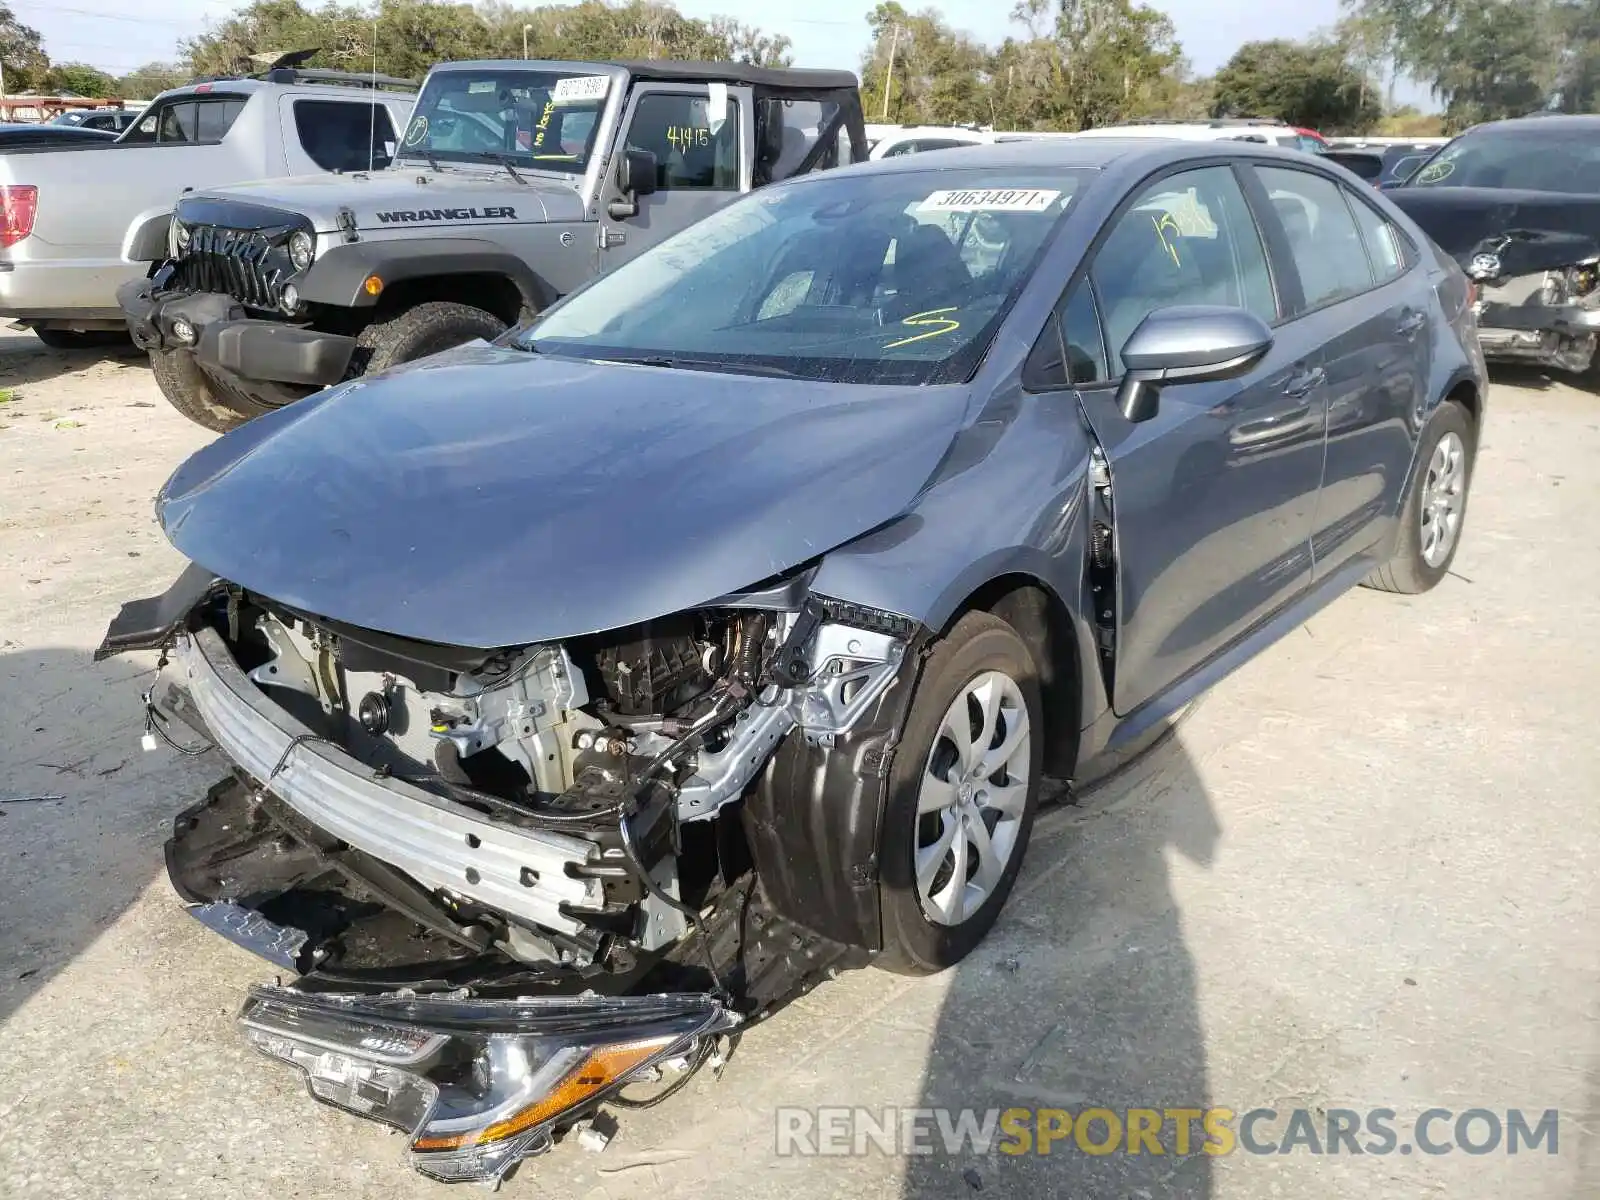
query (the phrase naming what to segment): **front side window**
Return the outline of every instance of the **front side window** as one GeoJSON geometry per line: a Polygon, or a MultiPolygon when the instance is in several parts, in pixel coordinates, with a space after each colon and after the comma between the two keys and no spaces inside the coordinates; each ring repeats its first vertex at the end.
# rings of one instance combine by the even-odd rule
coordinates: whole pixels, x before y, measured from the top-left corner
{"type": "Polygon", "coordinates": [[[974,370],[1055,227],[1088,174],[1083,170],[1030,168],[918,171],[853,176],[830,173],[796,185],[769,187],[729,205],[595,282],[548,312],[519,342],[540,353],[620,360],[663,359],[701,367],[846,382],[913,384],[962,380],[974,370]]]}
{"type": "Polygon", "coordinates": [[[1098,251],[1091,269],[1099,299],[1114,375],[1122,374],[1121,348],[1144,318],[1155,309],[1184,305],[1225,305],[1245,308],[1270,323],[1278,318],[1273,286],[1260,236],[1231,167],[1215,166],[1177,173],[1149,186],[1118,219],[1098,251]]]}
{"type": "Polygon", "coordinates": [[[1301,282],[1305,308],[1311,310],[1366,291],[1374,285],[1366,250],[1339,185],[1325,177],[1308,172],[1274,167],[1257,167],[1257,171],[1286,235],[1301,282]]]}
{"type": "Polygon", "coordinates": [[[519,167],[580,176],[588,166],[603,111],[615,81],[608,75],[585,75],[568,72],[489,69],[435,71],[427,80],[405,132],[397,156],[455,162],[513,163],[519,167]]]}
{"type": "Polygon", "coordinates": [[[648,151],[656,157],[658,190],[739,190],[739,159],[738,102],[723,95],[719,109],[714,111],[712,98],[705,94],[648,92],[641,95],[636,104],[626,140],[629,149],[648,151]]]}
{"type": "Polygon", "coordinates": [[[323,170],[349,172],[386,167],[393,153],[395,136],[390,115],[384,105],[332,100],[297,99],[293,106],[296,133],[307,155],[323,170]]]}

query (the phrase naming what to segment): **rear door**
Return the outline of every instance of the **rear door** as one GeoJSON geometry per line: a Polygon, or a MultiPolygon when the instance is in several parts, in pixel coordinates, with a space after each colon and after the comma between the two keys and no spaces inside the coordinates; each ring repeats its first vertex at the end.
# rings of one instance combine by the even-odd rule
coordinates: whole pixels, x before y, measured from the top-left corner
{"type": "Polygon", "coordinates": [[[1323,578],[1377,542],[1399,495],[1412,452],[1410,415],[1419,409],[1428,376],[1430,290],[1403,235],[1352,189],[1315,170],[1257,165],[1270,243],[1297,274],[1301,299],[1291,324],[1324,348],[1322,365],[1326,378],[1326,454],[1312,537],[1315,578],[1323,578]]]}
{"type": "Polygon", "coordinates": [[[1172,688],[1305,589],[1311,576],[1310,535],[1323,459],[1324,396],[1317,344],[1302,329],[1279,319],[1298,302],[1291,288],[1279,288],[1238,173],[1220,163],[1172,174],[1146,185],[1114,221],[1092,257],[1088,276],[1062,310],[1068,357],[1094,364],[1081,350],[1103,338],[1106,383],[1081,388],[1085,412],[1109,461],[1113,484],[1119,610],[1113,702],[1124,716],[1172,688]],[[1164,387],[1156,417],[1131,425],[1115,405],[1121,347],[1149,311],[1193,303],[1244,307],[1275,327],[1275,342],[1258,366],[1241,378],[1164,387]]]}
{"type": "Polygon", "coordinates": [[[610,269],[715,211],[751,188],[753,119],[750,89],[719,84],[650,84],[636,85],[629,98],[621,137],[627,149],[647,151],[655,156],[657,167],[656,192],[638,198],[638,212],[631,216],[612,216],[611,203],[623,199],[616,180],[623,153],[614,153],[612,169],[602,189],[600,212],[601,270],[610,269]]]}

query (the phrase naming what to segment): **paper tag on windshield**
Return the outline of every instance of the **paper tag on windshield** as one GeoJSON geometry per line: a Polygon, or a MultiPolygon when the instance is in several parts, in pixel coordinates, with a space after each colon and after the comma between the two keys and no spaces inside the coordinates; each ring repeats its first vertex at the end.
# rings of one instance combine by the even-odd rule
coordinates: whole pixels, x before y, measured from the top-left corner
{"type": "Polygon", "coordinates": [[[728,100],[728,87],[726,83],[712,82],[709,86],[709,101],[707,109],[708,124],[711,133],[714,137],[720,130],[726,119],[728,100]]]}
{"type": "Polygon", "coordinates": [[[558,80],[549,97],[553,103],[571,103],[604,99],[609,91],[610,76],[582,76],[580,77],[566,77],[558,80]]]}
{"type": "Polygon", "coordinates": [[[989,189],[971,189],[943,190],[932,193],[918,206],[920,210],[931,211],[1046,212],[1062,194],[1059,190],[993,188],[989,189]]]}

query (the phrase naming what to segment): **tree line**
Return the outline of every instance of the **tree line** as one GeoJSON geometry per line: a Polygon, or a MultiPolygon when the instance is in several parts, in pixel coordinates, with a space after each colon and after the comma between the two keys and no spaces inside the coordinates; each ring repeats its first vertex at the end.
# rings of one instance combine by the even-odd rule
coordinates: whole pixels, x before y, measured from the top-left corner
{"type": "MultiPolygon", "coordinates": [[[[910,124],[980,124],[1019,129],[1070,130],[1139,119],[1268,116],[1330,132],[1430,133],[1552,106],[1591,112],[1600,94],[1600,0],[1343,0],[1343,20],[1304,39],[1247,42],[1212,76],[1195,73],[1166,14],[1140,0],[1017,0],[1010,14],[1012,33],[990,46],[952,27],[936,6],[911,11],[897,0],[881,0],[865,19],[871,41],[860,66],[867,119],[910,124]],[[1444,111],[1441,119],[1393,104],[1395,80],[1402,73],[1431,89],[1444,111]]],[[[793,58],[789,39],[727,17],[687,18],[667,0],[597,0],[523,7],[499,0],[470,3],[388,0],[308,6],[299,0],[257,0],[178,44],[174,61],[151,63],[119,78],[80,63],[51,64],[40,37],[0,2],[0,54],[8,90],[72,91],[82,94],[145,96],[200,76],[257,71],[280,52],[317,47],[317,65],[418,78],[439,60],[518,57],[711,59],[787,66],[793,58]]]]}

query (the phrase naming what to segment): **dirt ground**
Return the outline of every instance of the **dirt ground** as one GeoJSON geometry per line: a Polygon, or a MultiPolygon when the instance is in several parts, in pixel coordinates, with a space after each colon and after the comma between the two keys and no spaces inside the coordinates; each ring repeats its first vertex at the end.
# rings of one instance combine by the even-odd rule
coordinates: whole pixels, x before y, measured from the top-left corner
{"type": "MultiPolygon", "coordinates": [[[[1042,817],[1018,888],[995,934],[959,969],[922,981],[862,970],[826,984],[747,1038],[719,1082],[705,1074],[665,1106],[621,1115],[621,1134],[599,1155],[565,1144],[503,1185],[510,1197],[1124,1197],[1506,1197],[1577,1200],[1600,1196],[1600,832],[1596,601],[1600,585],[1600,396],[1521,374],[1495,386],[1464,543],[1451,578],[1425,598],[1353,593],[1215,690],[1163,747],[1079,806],[1042,817]],[[1358,1154],[1088,1155],[1063,1142],[1050,1154],[777,1155],[777,1108],[996,1107],[1276,1109],[1394,1109],[1402,1138],[1423,1109],[1559,1111],[1557,1151],[1358,1154]]],[[[245,986],[272,971],[184,915],[165,881],[160,852],[171,818],[221,772],[216,760],[140,751],[139,695],[153,662],[143,654],[94,665],[89,655],[120,601],[161,591],[182,566],[152,523],[151,497],[169,471],[209,437],[162,403],[143,361],[49,352],[28,336],[0,337],[0,647],[0,798],[59,794],[60,801],[0,805],[0,1197],[363,1198],[443,1195],[405,1166],[399,1136],[310,1102],[295,1075],[246,1049],[231,1023],[245,986]]]]}

